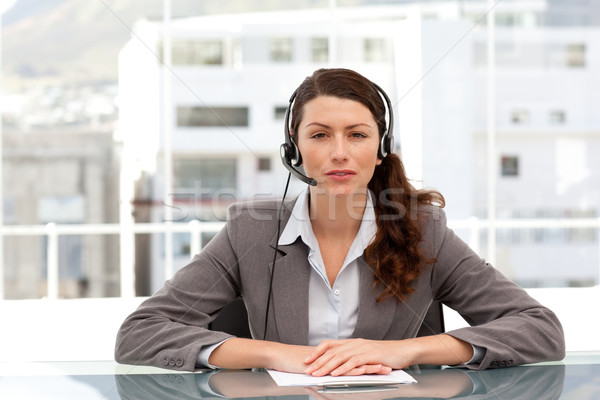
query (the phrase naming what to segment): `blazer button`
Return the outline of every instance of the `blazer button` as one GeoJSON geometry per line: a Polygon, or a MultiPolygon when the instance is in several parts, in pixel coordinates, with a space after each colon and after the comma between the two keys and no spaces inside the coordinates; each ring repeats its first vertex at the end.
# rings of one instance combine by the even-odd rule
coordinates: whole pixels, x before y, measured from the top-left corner
{"type": "Polygon", "coordinates": [[[176,362],[175,364],[175,360],[174,358],[170,358],[169,361],[169,366],[173,367],[174,365],[175,367],[176,362]]]}
{"type": "Polygon", "coordinates": [[[511,360],[510,358],[507,362],[507,366],[512,366],[513,362],[512,358],[511,360]]]}
{"type": "Polygon", "coordinates": [[[184,360],[181,358],[177,358],[176,361],[176,366],[178,367],[182,367],[184,363],[184,360]]]}
{"type": "Polygon", "coordinates": [[[168,366],[169,364],[169,359],[170,358],[166,357],[163,360],[163,364],[164,366],[168,366]]]}
{"type": "Polygon", "coordinates": [[[499,364],[498,361],[492,361],[490,364],[491,367],[496,368],[500,365],[499,364]]]}
{"type": "Polygon", "coordinates": [[[503,359],[500,363],[500,367],[505,367],[507,366],[507,362],[504,360],[503,359]]]}

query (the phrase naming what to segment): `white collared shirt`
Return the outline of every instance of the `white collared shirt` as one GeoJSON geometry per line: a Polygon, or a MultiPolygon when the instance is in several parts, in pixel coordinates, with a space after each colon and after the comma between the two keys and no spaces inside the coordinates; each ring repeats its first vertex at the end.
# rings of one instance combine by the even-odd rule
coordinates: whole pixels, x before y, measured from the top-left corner
{"type": "Polygon", "coordinates": [[[332,287],[328,280],[321,252],[316,238],[313,232],[309,215],[307,191],[300,195],[296,202],[291,215],[278,241],[278,245],[288,245],[294,243],[298,237],[309,247],[308,261],[311,266],[309,285],[309,330],[308,339],[310,345],[316,345],[325,339],[340,339],[349,338],[353,333],[357,320],[359,300],[359,265],[358,260],[373,239],[377,230],[372,200],[368,197],[367,202],[358,233],[350,247],[345,259],[332,287]]]}

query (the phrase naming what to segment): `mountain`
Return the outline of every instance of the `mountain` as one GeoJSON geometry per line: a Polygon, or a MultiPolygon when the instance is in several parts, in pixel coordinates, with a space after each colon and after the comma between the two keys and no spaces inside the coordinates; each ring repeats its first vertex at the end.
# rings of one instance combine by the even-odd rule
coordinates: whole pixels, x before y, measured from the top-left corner
{"type": "MultiPolygon", "coordinates": [[[[131,26],[141,17],[162,18],[163,0],[19,0],[4,16],[2,33],[4,85],[9,89],[38,83],[69,85],[94,84],[104,82],[117,82],[117,54],[131,36],[131,26]]],[[[174,17],[267,10],[318,7],[326,7],[329,0],[218,0],[208,1],[186,0],[172,0],[172,13],[174,17]]]]}
{"type": "MultiPolygon", "coordinates": [[[[57,84],[63,86],[93,84],[104,82],[117,82],[117,54],[131,36],[131,26],[141,17],[162,18],[163,0],[19,0],[3,17],[2,58],[3,85],[10,90],[26,85],[47,84],[57,84]]],[[[172,0],[172,17],[287,9],[328,7],[330,0],[172,0]]],[[[548,0],[548,9],[540,22],[550,25],[600,25],[600,3],[593,0],[548,0]]],[[[422,2],[426,0],[336,0],[338,6],[422,2]]]]}

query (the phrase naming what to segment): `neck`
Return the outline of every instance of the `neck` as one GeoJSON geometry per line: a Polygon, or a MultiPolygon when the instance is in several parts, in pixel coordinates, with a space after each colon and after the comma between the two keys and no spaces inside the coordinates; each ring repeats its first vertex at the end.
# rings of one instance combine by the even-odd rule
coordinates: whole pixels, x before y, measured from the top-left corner
{"type": "Polygon", "coordinates": [[[339,238],[356,236],[361,224],[366,206],[367,196],[367,191],[361,192],[355,192],[348,196],[334,196],[330,194],[320,192],[315,188],[310,188],[309,210],[313,231],[318,235],[334,235],[339,238]]]}

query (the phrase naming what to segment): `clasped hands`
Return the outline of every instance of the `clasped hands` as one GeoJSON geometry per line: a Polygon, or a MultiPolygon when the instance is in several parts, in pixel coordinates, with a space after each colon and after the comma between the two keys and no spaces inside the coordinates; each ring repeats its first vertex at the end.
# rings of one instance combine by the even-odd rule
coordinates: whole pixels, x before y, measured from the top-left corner
{"type": "Polygon", "coordinates": [[[329,374],[333,376],[345,375],[350,376],[368,374],[388,374],[394,369],[401,369],[409,366],[411,362],[406,351],[402,352],[402,341],[378,341],[363,339],[344,339],[342,340],[325,340],[313,348],[303,361],[304,365],[304,373],[314,376],[323,376],[329,374]]]}

